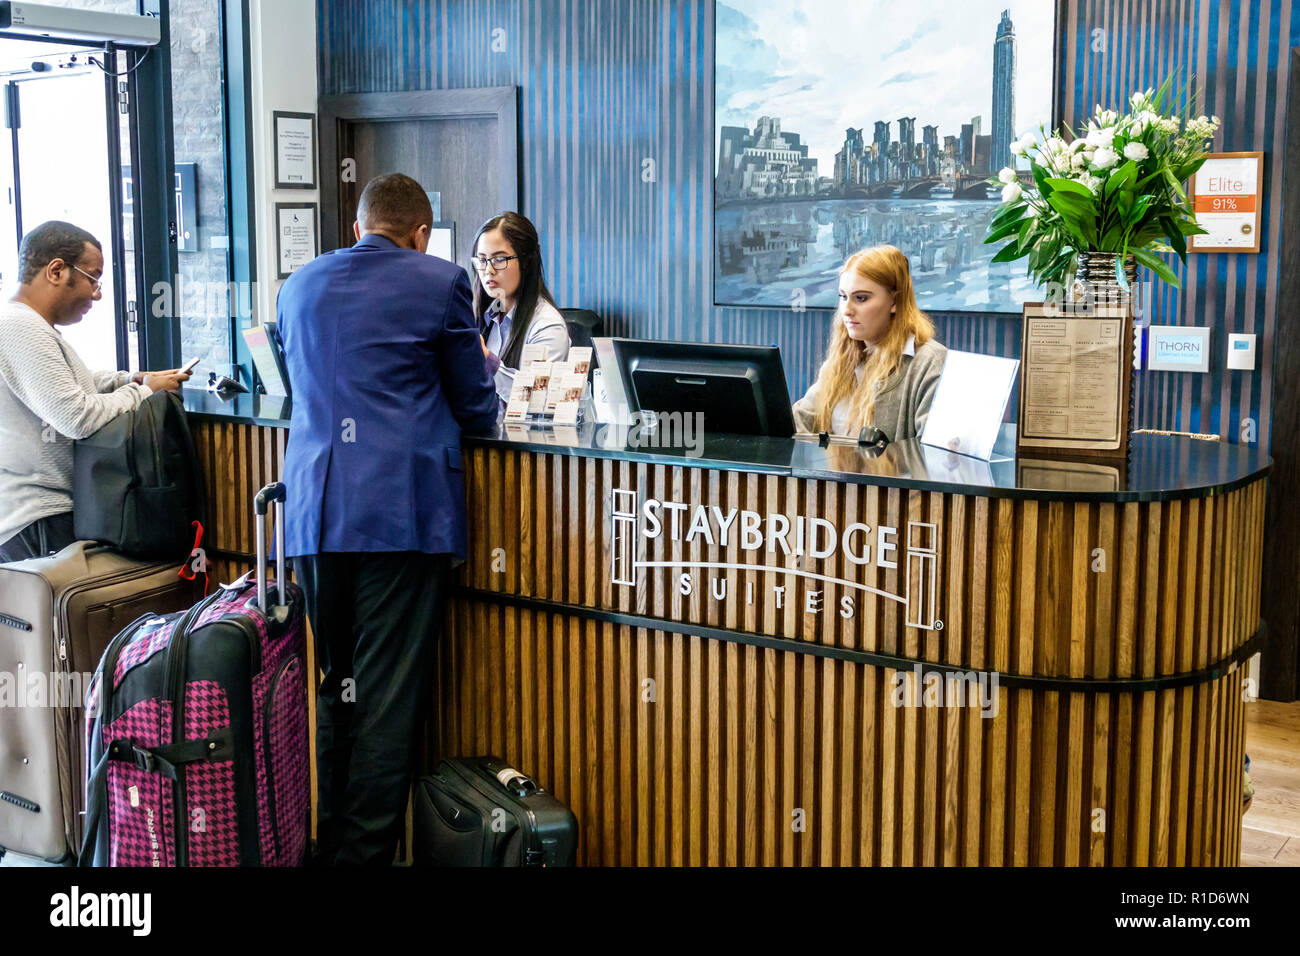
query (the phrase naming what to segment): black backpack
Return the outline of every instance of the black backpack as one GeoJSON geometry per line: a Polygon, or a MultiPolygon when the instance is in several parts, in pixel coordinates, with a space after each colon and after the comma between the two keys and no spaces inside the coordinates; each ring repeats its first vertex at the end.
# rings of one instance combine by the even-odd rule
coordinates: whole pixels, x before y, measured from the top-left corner
{"type": "Polygon", "coordinates": [[[73,503],[74,531],[77,538],[104,542],[133,557],[183,560],[196,546],[196,524],[205,521],[201,474],[181,395],[169,390],[151,394],[133,411],[118,416],[91,435],[76,442],[74,450],[73,503]]]}

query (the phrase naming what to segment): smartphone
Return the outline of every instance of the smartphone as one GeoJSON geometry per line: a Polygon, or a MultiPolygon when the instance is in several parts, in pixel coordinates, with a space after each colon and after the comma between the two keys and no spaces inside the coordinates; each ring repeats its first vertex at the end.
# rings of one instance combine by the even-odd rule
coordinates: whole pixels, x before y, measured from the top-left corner
{"type": "Polygon", "coordinates": [[[200,358],[197,357],[192,359],[181,368],[180,370],[182,374],[189,373],[199,364],[200,358]]]}

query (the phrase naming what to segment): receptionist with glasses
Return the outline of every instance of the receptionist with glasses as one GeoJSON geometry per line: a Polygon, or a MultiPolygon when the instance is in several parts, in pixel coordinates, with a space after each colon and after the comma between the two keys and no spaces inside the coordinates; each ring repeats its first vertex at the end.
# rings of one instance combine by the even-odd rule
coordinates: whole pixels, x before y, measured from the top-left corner
{"type": "Polygon", "coordinates": [[[501,402],[507,402],[525,345],[542,345],[544,362],[564,361],[570,345],[567,327],[546,286],[537,232],[530,220],[516,212],[505,212],[483,223],[473,243],[472,271],[473,307],[483,341],[485,356],[501,402]]]}

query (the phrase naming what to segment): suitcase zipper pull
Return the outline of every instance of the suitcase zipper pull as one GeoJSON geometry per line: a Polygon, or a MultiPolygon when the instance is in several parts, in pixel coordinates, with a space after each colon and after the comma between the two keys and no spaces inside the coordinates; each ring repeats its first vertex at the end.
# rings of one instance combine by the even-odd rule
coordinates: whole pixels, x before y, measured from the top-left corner
{"type": "Polygon", "coordinates": [[[66,638],[60,636],[59,647],[59,657],[61,661],[66,662],[67,658],[66,647],[66,638]]]}

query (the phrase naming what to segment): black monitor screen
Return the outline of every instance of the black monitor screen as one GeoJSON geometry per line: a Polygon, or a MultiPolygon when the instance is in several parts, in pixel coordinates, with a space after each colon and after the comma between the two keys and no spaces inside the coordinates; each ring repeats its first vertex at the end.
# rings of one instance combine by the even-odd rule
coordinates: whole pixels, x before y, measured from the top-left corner
{"type": "Polygon", "coordinates": [[[790,437],[795,432],[788,390],[778,347],[766,347],[613,339],[613,343],[631,411],[702,413],[705,431],[790,437]]]}

